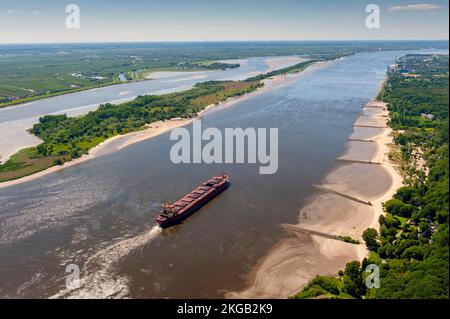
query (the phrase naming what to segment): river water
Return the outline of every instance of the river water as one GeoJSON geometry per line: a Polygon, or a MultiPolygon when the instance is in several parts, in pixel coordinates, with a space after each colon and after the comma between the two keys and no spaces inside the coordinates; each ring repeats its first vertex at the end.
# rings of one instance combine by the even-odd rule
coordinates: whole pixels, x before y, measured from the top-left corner
{"type": "Polygon", "coordinates": [[[95,109],[102,103],[118,103],[128,101],[139,95],[152,94],[162,94],[185,90],[191,88],[195,83],[213,80],[240,80],[269,71],[268,59],[276,62],[280,69],[307,60],[299,57],[293,61],[292,57],[255,57],[247,59],[228,61],[233,63],[238,62],[241,66],[233,69],[192,72],[158,72],[151,76],[151,80],[114,85],[35,101],[5,108],[0,108],[0,161],[4,162],[20,149],[36,145],[42,142],[36,137],[26,131],[39,121],[39,117],[49,114],[66,114],[71,117],[83,114],[95,109]]]}
{"type": "Polygon", "coordinates": [[[363,106],[375,96],[388,64],[405,52],[360,53],[343,59],[261,94],[254,95],[232,106],[206,113],[202,121],[203,127],[238,127],[279,128],[279,169],[275,175],[259,175],[258,164],[192,164],[174,165],[168,156],[172,145],[168,133],[131,146],[114,153],[91,160],[33,181],[0,190],[0,297],[84,297],[185,298],[222,297],[225,292],[243,289],[245,278],[262,256],[285,235],[279,224],[296,222],[299,210],[318,183],[335,164],[334,159],[344,152],[346,141],[363,106]],[[222,171],[230,175],[231,187],[179,226],[164,230],[157,228],[154,220],[163,203],[177,199],[205,180],[222,171]],[[66,289],[66,267],[70,264],[78,265],[81,271],[81,288],[66,289]]]}

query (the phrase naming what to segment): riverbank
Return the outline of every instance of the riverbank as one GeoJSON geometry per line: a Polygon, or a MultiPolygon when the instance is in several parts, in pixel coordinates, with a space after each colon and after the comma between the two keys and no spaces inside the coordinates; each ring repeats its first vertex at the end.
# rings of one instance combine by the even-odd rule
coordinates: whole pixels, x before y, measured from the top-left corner
{"type": "MultiPolygon", "coordinates": [[[[225,60],[220,63],[233,64],[241,64],[240,68],[215,71],[196,71],[174,72],[166,71],[160,72],[163,68],[152,70],[157,72],[152,74],[152,81],[136,81],[125,83],[115,86],[89,89],[68,95],[54,97],[8,107],[0,108],[0,165],[5,164],[13,155],[26,148],[37,147],[43,140],[27,132],[33,125],[39,122],[39,118],[45,115],[56,115],[65,113],[70,117],[76,117],[86,114],[90,111],[95,111],[99,105],[108,103],[119,104],[131,101],[139,96],[155,94],[159,95],[186,90],[192,87],[198,82],[206,82],[210,79],[217,79],[223,73],[223,80],[242,80],[246,78],[267,72],[275,65],[281,67],[285,66],[289,67],[295,62],[305,60],[294,56],[273,56],[235,60],[225,60]]],[[[6,180],[0,177],[0,181],[6,180]]]]}
{"type": "Polygon", "coordinates": [[[250,93],[240,96],[231,98],[218,104],[211,104],[197,114],[196,118],[186,119],[175,119],[164,121],[160,121],[149,124],[147,129],[140,131],[122,135],[115,136],[99,144],[93,148],[86,154],[79,158],[67,162],[62,165],[53,166],[33,174],[16,179],[0,183],[0,188],[9,187],[33,180],[82,163],[91,159],[114,152],[134,144],[163,134],[175,128],[187,125],[195,119],[202,116],[207,112],[213,110],[231,106],[251,97],[257,94],[261,94],[275,88],[288,83],[298,78],[328,65],[331,61],[321,61],[314,63],[301,72],[293,74],[277,76],[263,80],[264,86],[250,93]]]}
{"type": "Polygon", "coordinates": [[[101,88],[122,84],[137,82],[147,81],[155,79],[151,76],[156,73],[164,73],[177,72],[181,73],[192,72],[213,71],[220,70],[220,68],[214,69],[208,68],[206,67],[202,68],[200,64],[198,68],[187,69],[179,67],[173,67],[157,68],[149,70],[143,70],[143,75],[134,75],[138,72],[131,72],[131,80],[122,81],[119,79],[116,80],[117,76],[114,76],[112,81],[100,84],[81,87],[69,89],[62,91],[49,93],[17,99],[12,101],[0,103],[0,108],[12,107],[13,106],[18,106],[22,104],[26,104],[40,100],[48,98],[60,96],[84,91],[95,90],[101,88]]]}
{"type": "Polygon", "coordinates": [[[387,127],[388,113],[385,103],[372,100],[363,110],[362,114],[355,124],[354,131],[349,138],[347,152],[337,159],[338,164],[326,177],[321,185],[317,186],[318,191],[313,194],[299,211],[298,223],[294,225],[282,225],[289,236],[271,249],[248,276],[249,287],[243,291],[226,293],[227,298],[285,298],[296,293],[317,275],[333,275],[345,267],[346,263],[355,260],[362,260],[368,253],[361,234],[368,228],[379,228],[378,219],[383,212],[382,204],[393,196],[396,190],[402,186],[402,177],[388,157],[393,144],[392,130],[387,127]],[[358,240],[361,244],[352,244],[339,239],[345,237],[358,240]]]}
{"type": "Polygon", "coordinates": [[[0,108],[4,108],[8,107],[17,106],[23,104],[27,104],[35,101],[44,99],[52,97],[60,96],[84,91],[92,90],[124,83],[125,82],[109,82],[100,85],[90,86],[79,88],[58,92],[49,93],[41,95],[23,98],[8,102],[0,103],[0,108]]]}

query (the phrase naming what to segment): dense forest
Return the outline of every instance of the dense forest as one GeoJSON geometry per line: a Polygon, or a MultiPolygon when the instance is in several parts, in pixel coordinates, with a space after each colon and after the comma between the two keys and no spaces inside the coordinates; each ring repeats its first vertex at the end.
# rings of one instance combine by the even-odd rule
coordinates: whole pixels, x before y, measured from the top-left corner
{"type": "Polygon", "coordinates": [[[449,208],[449,144],[448,56],[420,55],[409,55],[403,58],[407,60],[407,69],[390,74],[388,81],[379,98],[388,103],[391,118],[390,126],[397,130],[395,141],[400,150],[400,157],[405,186],[399,189],[393,198],[384,204],[385,214],[379,218],[380,230],[369,229],[364,232],[363,238],[371,254],[361,263],[357,261],[351,262],[335,277],[317,276],[300,292],[291,298],[415,298],[449,298],[449,226],[448,222],[449,208]],[[365,270],[368,264],[377,264],[380,268],[380,288],[368,289],[365,284],[367,274],[365,270]],[[426,169],[417,168],[415,160],[418,154],[425,160],[426,169]]]}

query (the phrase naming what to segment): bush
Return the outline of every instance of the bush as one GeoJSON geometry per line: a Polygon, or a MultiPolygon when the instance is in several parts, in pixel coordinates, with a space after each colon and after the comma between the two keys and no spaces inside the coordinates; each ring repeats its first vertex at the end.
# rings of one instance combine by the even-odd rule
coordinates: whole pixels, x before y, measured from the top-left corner
{"type": "Polygon", "coordinates": [[[412,216],[413,210],[412,206],[404,203],[400,200],[395,198],[386,202],[384,206],[386,210],[386,212],[392,214],[392,215],[396,215],[408,218],[412,216]]]}
{"type": "Polygon", "coordinates": [[[317,276],[312,280],[311,285],[316,285],[322,288],[330,293],[335,295],[339,295],[340,291],[339,286],[339,282],[337,279],[328,277],[321,276],[317,276]]]}
{"type": "Polygon", "coordinates": [[[350,295],[355,298],[359,298],[365,294],[366,288],[365,284],[362,278],[362,272],[360,268],[360,262],[354,261],[347,264],[345,269],[343,278],[344,288],[346,292],[350,295]]]}
{"type": "Polygon", "coordinates": [[[71,153],[71,158],[76,159],[74,158],[79,158],[81,156],[78,150],[73,150],[71,153]]]}
{"type": "Polygon", "coordinates": [[[349,236],[342,236],[339,238],[343,241],[347,243],[359,245],[361,243],[357,240],[356,240],[349,236]]]}
{"type": "Polygon", "coordinates": [[[342,294],[343,284],[339,278],[330,277],[317,275],[314,279],[312,279],[306,287],[300,292],[292,297],[290,298],[297,299],[301,299],[314,298],[320,296],[327,296],[331,298],[335,298],[341,296],[345,298],[346,296],[342,294]]]}
{"type": "Polygon", "coordinates": [[[53,161],[54,166],[55,165],[62,165],[64,164],[64,160],[60,158],[53,161]]]}
{"type": "Polygon", "coordinates": [[[377,249],[378,245],[377,238],[378,240],[378,234],[377,230],[371,228],[364,230],[362,237],[365,242],[367,247],[370,251],[374,251],[377,249]]]}
{"type": "Polygon", "coordinates": [[[424,248],[420,246],[413,246],[404,250],[401,256],[402,259],[408,259],[423,260],[423,259],[425,252],[424,248]]]}
{"type": "Polygon", "coordinates": [[[416,189],[414,187],[410,186],[406,186],[397,190],[397,192],[395,196],[396,199],[398,199],[403,202],[408,203],[410,202],[413,197],[416,193],[416,189]]]}
{"type": "Polygon", "coordinates": [[[395,248],[392,244],[388,243],[378,248],[378,253],[381,258],[385,259],[390,258],[394,255],[395,249],[395,248]]]}

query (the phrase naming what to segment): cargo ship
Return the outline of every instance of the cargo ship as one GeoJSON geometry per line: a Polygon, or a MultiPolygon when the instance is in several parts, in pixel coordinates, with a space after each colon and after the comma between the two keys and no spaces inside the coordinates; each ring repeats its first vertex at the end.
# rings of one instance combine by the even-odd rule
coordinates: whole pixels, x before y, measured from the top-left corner
{"type": "Polygon", "coordinates": [[[200,208],[225,190],[227,189],[230,183],[227,175],[222,174],[222,175],[214,177],[204,183],[174,203],[168,203],[164,205],[162,210],[156,219],[157,222],[161,228],[166,228],[178,224],[191,215],[200,208]]]}

